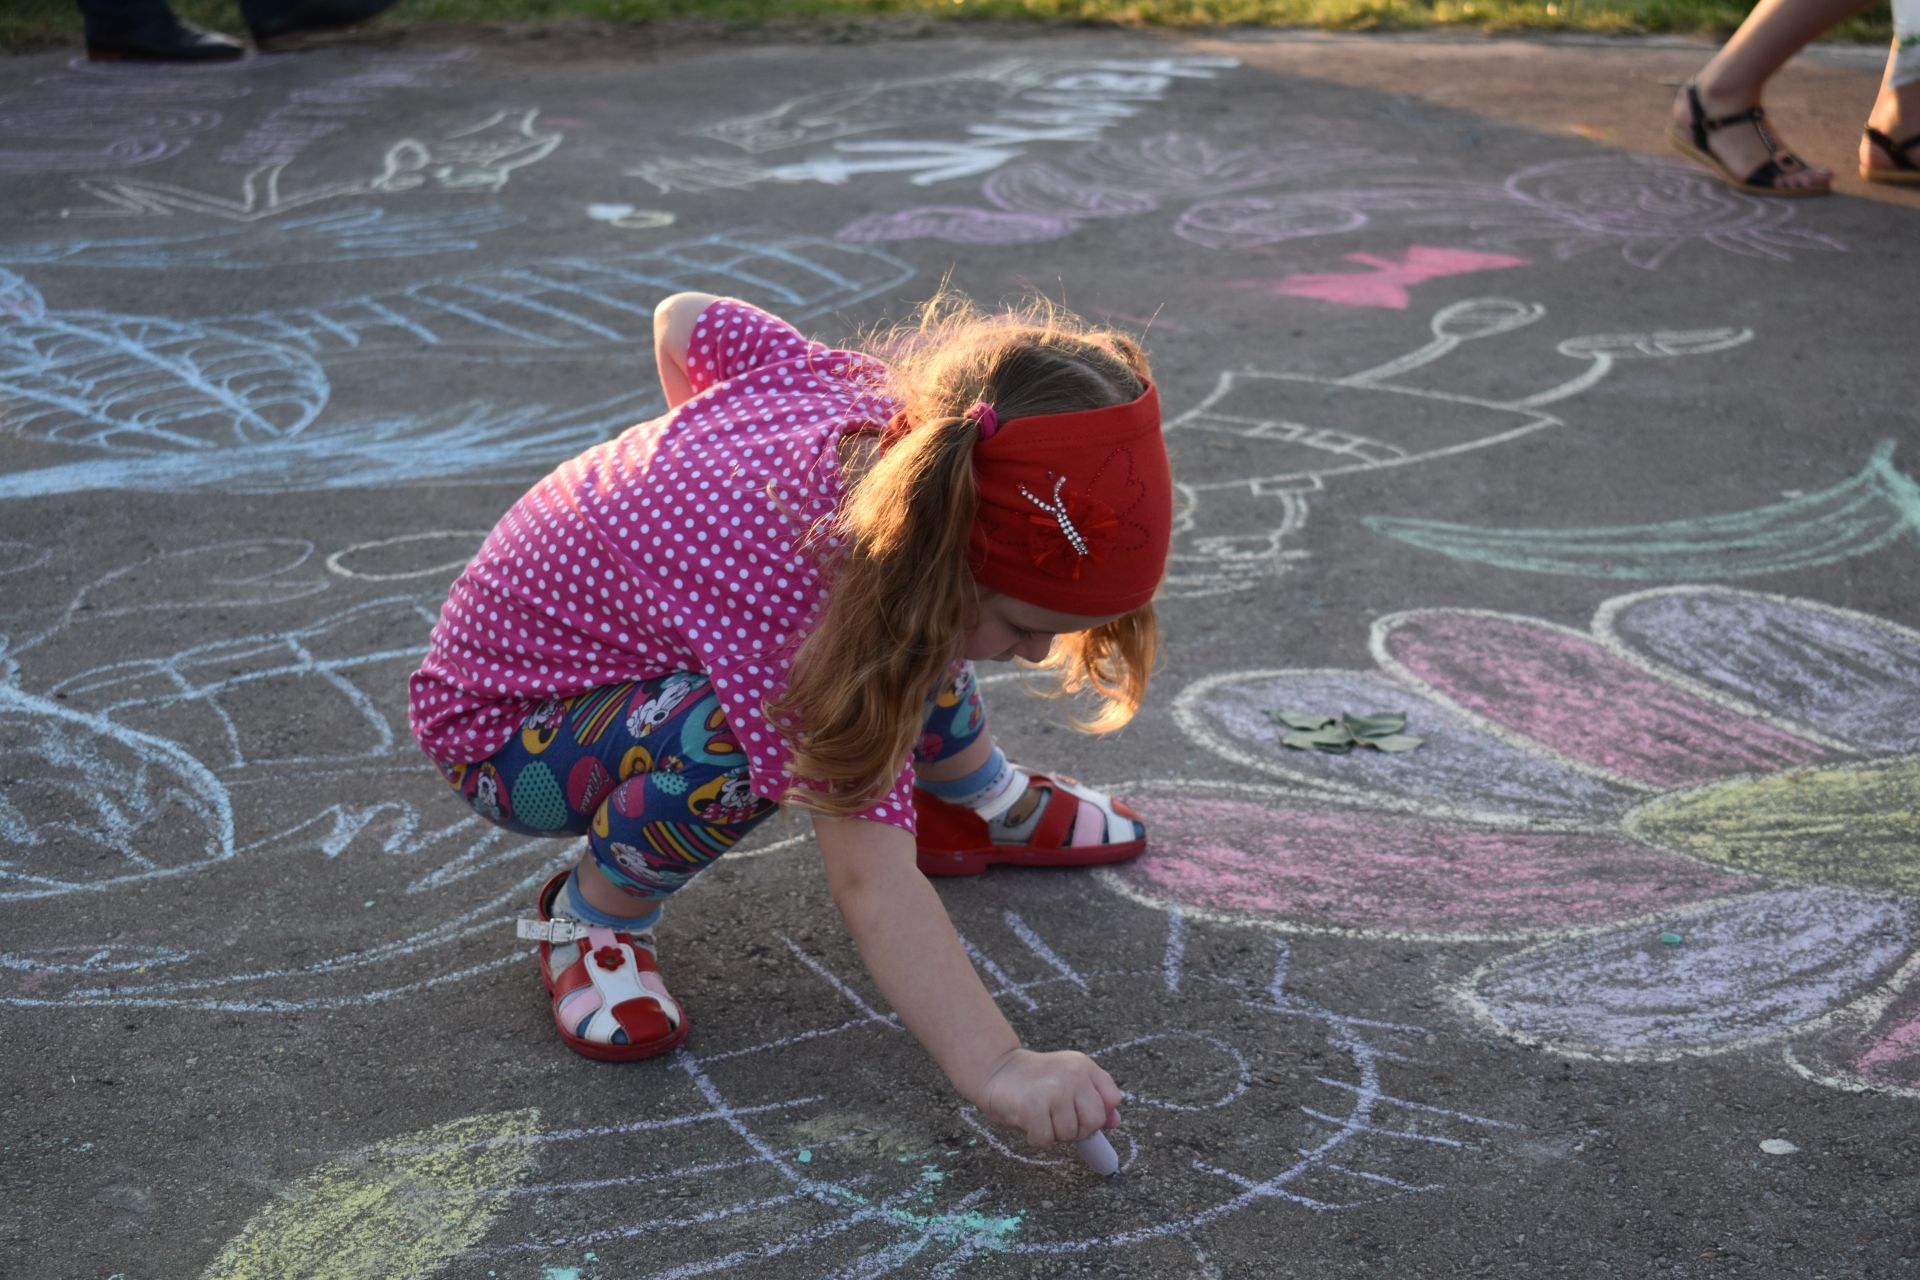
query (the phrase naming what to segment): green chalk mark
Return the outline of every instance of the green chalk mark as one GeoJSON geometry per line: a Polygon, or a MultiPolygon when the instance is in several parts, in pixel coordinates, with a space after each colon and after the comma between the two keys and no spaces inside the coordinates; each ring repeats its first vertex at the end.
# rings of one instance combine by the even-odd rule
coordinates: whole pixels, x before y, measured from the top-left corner
{"type": "Polygon", "coordinates": [[[1851,478],[1818,492],[1741,512],[1638,525],[1578,528],[1490,528],[1409,518],[1370,516],[1362,521],[1369,529],[1407,544],[1455,559],[1527,572],[1625,580],[1689,582],[1771,574],[1823,566],[1920,537],[1920,486],[1893,467],[1894,440],[1884,440],[1875,447],[1864,469],[1851,478]]]}
{"type": "Polygon", "coordinates": [[[813,1156],[811,1150],[802,1150],[797,1157],[797,1161],[802,1164],[808,1164],[812,1162],[813,1156]]]}

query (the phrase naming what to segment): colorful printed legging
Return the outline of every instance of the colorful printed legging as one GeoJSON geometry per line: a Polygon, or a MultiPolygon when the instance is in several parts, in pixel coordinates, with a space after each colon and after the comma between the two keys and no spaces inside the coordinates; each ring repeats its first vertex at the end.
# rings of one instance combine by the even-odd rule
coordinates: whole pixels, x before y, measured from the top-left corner
{"type": "MultiPolygon", "coordinates": [[[[750,791],[746,760],[703,673],[674,673],[657,679],[607,686],[537,705],[507,744],[484,761],[439,765],[443,774],[481,816],[506,829],[529,835],[586,836],[597,865],[613,883],[641,900],[665,899],[732,846],[777,807],[750,791]]],[[[984,729],[984,713],[971,664],[965,664],[928,702],[925,730],[913,756],[920,763],[945,759],[965,749],[984,729]]]]}

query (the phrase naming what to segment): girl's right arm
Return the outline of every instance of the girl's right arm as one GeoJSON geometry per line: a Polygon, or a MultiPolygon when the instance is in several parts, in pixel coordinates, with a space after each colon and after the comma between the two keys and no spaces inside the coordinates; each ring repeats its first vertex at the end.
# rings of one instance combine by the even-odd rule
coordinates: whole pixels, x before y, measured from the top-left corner
{"type": "Polygon", "coordinates": [[[686,366],[689,348],[697,321],[706,308],[719,299],[716,295],[697,292],[685,292],[672,295],[656,305],[653,314],[654,349],[659,376],[669,409],[676,407],[692,396],[692,389],[686,366]]]}
{"type": "Polygon", "coordinates": [[[1122,1095],[1109,1075],[1084,1054],[1070,1051],[1039,1053],[1025,1049],[981,983],[929,881],[917,869],[913,837],[901,828],[858,819],[833,819],[815,815],[814,822],[830,890],[874,980],[907,1027],[946,1074],[958,1092],[995,1123],[1021,1129],[1033,1145],[1079,1140],[1105,1128],[1122,1095]]]}

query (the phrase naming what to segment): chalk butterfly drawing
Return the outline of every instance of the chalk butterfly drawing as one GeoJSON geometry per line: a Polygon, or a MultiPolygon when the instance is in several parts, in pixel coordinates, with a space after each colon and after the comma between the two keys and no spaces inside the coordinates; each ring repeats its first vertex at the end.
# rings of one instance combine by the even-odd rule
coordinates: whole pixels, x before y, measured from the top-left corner
{"type": "Polygon", "coordinates": [[[862,300],[908,279],[913,269],[889,256],[802,236],[742,232],[682,241],[644,252],[536,260],[479,270],[319,306],[187,320],[51,308],[26,279],[0,269],[0,404],[13,432],[94,456],[0,477],[0,498],[114,488],[278,492],[352,485],[459,483],[527,476],[659,410],[659,395],[649,387],[570,407],[474,400],[422,414],[372,413],[345,421],[324,414],[336,389],[328,364],[352,356],[354,375],[377,386],[381,376],[364,362],[378,356],[416,367],[423,357],[486,358],[481,369],[501,369],[503,398],[522,377],[509,358],[559,359],[612,348],[629,351],[650,341],[652,305],[681,288],[746,293],[798,320],[862,300]]]}
{"type": "MultiPolygon", "coordinates": [[[[852,947],[838,940],[827,955],[780,933],[742,943],[777,963],[732,967],[734,991],[708,999],[697,1041],[638,1073],[645,1085],[609,1110],[601,1098],[577,1127],[479,1117],[467,1127],[514,1134],[505,1141],[439,1142],[431,1179],[453,1194],[483,1194],[493,1220],[453,1259],[466,1269],[561,1268],[588,1249],[611,1274],[678,1277],[739,1271],[797,1276],[988,1274],[995,1261],[1097,1258],[1120,1251],[1144,1274],[1189,1274],[1196,1235],[1435,1192],[1482,1148],[1521,1126],[1431,1102],[1433,1086],[1417,1064],[1434,1051],[1426,1028],[1336,1010],[1309,995],[1313,973],[1293,974],[1286,940],[1247,950],[1224,929],[1127,907],[1093,968],[1050,939],[1056,917],[1084,911],[1084,901],[1042,889],[1015,909],[960,911],[965,947],[1013,1020],[1052,1026],[1065,1016],[1115,1038],[1087,1045],[1129,1090],[1117,1146],[1125,1166],[1157,1192],[1108,1202],[1097,1223],[1042,1203],[1090,1177],[1072,1156],[1017,1149],[955,1098],[853,966],[852,947]],[[482,1183],[465,1166],[495,1158],[503,1146],[533,1158],[482,1183]],[[1235,960],[1190,963],[1188,953],[1235,960]]],[[[394,1240],[435,1231],[440,1214],[423,1213],[394,1240]]]]}
{"type": "Polygon", "coordinates": [[[1379,619],[1369,645],[1378,670],[1244,670],[1203,679],[1181,694],[1175,714],[1197,742],[1289,784],[1145,813],[1162,834],[1154,850],[1106,880],[1131,896],[1288,932],[1527,944],[1480,967],[1454,993],[1462,1009],[1513,1037],[1569,1055],[1644,1061],[1779,1044],[1796,1070],[1828,1085],[1920,1093],[1920,632],[1803,599],[1707,587],[1673,587],[1619,597],[1602,605],[1588,633],[1521,616],[1436,608],[1379,619]],[[1321,755],[1284,749],[1269,714],[1283,708],[1405,709],[1428,743],[1417,758],[1321,755]]]}
{"type": "Polygon", "coordinates": [[[1559,342],[1556,353],[1584,364],[1579,372],[1544,390],[1500,401],[1410,386],[1405,377],[1476,341],[1514,333],[1543,319],[1545,307],[1499,298],[1477,298],[1443,307],[1430,320],[1431,341],[1411,352],[1357,373],[1334,377],[1264,370],[1226,370],[1199,403],[1166,423],[1177,486],[1184,496],[1166,588],[1169,597],[1213,595],[1256,587],[1301,557],[1284,544],[1308,519],[1308,497],[1335,475],[1415,464],[1510,442],[1565,422],[1545,407],[1582,393],[1606,377],[1622,360],[1657,360],[1713,353],[1744,344],[1754,335],[1744,328],[1582,335],[1559,342]]]}

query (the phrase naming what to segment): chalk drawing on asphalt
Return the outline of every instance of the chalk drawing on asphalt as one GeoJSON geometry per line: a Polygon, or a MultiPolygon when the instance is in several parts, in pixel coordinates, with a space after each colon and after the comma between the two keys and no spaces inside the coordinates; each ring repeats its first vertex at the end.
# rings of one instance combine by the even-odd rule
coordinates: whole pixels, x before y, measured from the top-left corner
{"type": "Polygon", "coordinates": [[[271,221],[228,224],[193,230],[0,243],[0,263],[14,267],[42,264],[122,270],[186,267],[220,270],[243,270],[420,256],[469,251],[479,247],[481,237],[519,224],[525,219],[493,205],[395,214],[382,206],[362,204],[353,207],[292,215],[271,221]]]}
{"type": "MultiPolygon", "coordinates": [[[[342,588],[309,542],[259,538],[147,556],[97,575],[37,631],[19,624],[0,645],[0,762],[10,782],[0,803],[0,1004],[47,1009],[100,1005],[258,1013],[394,1002],[516,961],[506,927],[543,869],[572,853],[552,842],[517,839],[450,804],[406,732],[404,682],[418,660],[440,600],[435,594],[328,602],[313,599],[342,588]],[[278,860],[338,913],[353,909],[377,938],[318,940],[293,958],[243,945],[203,880],[278,860]],[[64,924],[44,934],[47,900],[84,895],[97,938],[64,924]],[[134,638],[155,657],[89,663],[83,654],[128,651],[134,638]],[[225,638],[209,639],[209,616],[235,619],[225,638]],[[362,906],[374,881],[385,904],[362,906]]],[[[386,548],[380,563],[397,568],[401,549],[386,548]]]]}
{"type": "Polygon", "coordinates": [[[537,109],[506,109],[427,141],[409,135],[387,145],[376,170],[358,177],[298,185],[288,175],[293,159],[277,159],[245,171],[234,194],[199,190],[176,184],[120,179],[89,179],[80,184],[103,202],[98,212],[151,215],[194,214],[244,222],[266,219],[321,202],[359,196],[379,196],[427,189],[465,193],[498,194],[517,170],[539,162],[557,148],[564,135],[536,129],[537,109]]]}
{"type": "Polygon", "coordinates": [[[1277,279],[1241,279],[1228,282],[1230,287],[1253,289],[1281,296],[1312,298],[1340,305],[1405,310],[1411,302],[1410,288],[1430,280],[1531,265],[1529,260],[1508,255],[1414,245],[1394,257],[1371,253],[1348,253],[1342,259],[1365,268],[1360,271],[1296,273],[1277,279]]]}
{"type": "Polygon", "coordinates": [[[1165,424],[1175,469],[1187,507],[1178,526],[1166,590],[1173,597],[1218,594],[1257,586],[1293,562],[1281,553],[1284,534],[1302,526],[1307,496],[1340,474],[1421,463],[1509,442],[1565,422],[1544,407],[1581,394],[1600,382],[1623,360],[1662,360],[1724,351],[1750,341],[1753,332],[1738,328],[1576,336],[1557,343],[1557,353],[1581,364],[1579,371],[1539,391],[1498,401],[1411,386],[1405,379],[1471,343],[1512,333],[1541,321],[1545,307],[1501,298],[1477,298],[1449,305],[1432,315],[1429,341],[1411,352],[1357,373],[1336,377],[1263,370],[1228,370],[1199,402],[1165,424]]]}
{"type": "Polygon", "coordinates": [[[736,153],[688,154],[685,147],[637,161],[626,171],[663,192],[717,190],[765,184],[816,183],[838,185],[869,174],[893,174],[921,187],[989,172],[1016,160],[1035,144],[1092,140],[1158,102],[1180,81],[1209,80],[1239,64],[1234,59],[1201,55],[1108,59],[1006,59],[976,68],[806,95],[765,112],[718,121],[691,134],[733,146],[736,153]],[[784,160],[775,153],[804,152],[784,160]]]}
{"type": "Polygon", "coordinates": [[[1378,180],[1316,187],[1305,184],[1359,170],[1386,173],[1421,165],[1414,157],[1384,155],[1341,141],[1337,121],[1310,142],[1235,145],[1173,133],[1098,142],[1061,155],[1011,160],[982,183],[983,205],[941,204],[863,216],[840,230],[842,238],[860,242],[930,239],[975,244],[1026,244],[1060,239],[1097,220],[1148,215],[1171,203],[1185,206],[1170,228],[1188,242],[1236,253],[1374,228],[1405,236],[1440,227],[1480,248],[1509,249],[1541,241],[1556,261],[1610,249],[1635,266],[1653,270],[1687,248],[1788,261],[1797,252],[1842,250],[1845,246],[1827,234],[1794,226],[1795,209],[1734,191],[1685,164],[1621,155],[1584,156],[1532,165],[1498,182],[1442,178],[1378,180]]]}
{"type": "MultiPolygon", "coordinates": [[[[1178,1194],[1148,1198],[1089,1233],[1077,1218],[1056,1224],[1038,1202],[1089,1176],[1082,1168],[1027,1154],[987,1127],[944,1088],[905,1091],[880,1108],[835,1065],[852,1051],[894,1079],[924,1075],[919,1049],[842,963],[778,936],[813,999],[766,1009],[770,1026],[705,1024],[701,1044],[645,1066],[647,1114],[624,1122],[596,1108],[589,1127],[544,1127],[495,1140],[387,1142],[387,1148],[439,1155],[450,1179],[455,1156],[527,1152],[537,1168],[515,1168],[486,1188],[467,1178],[460,1187],[508,1208],[457,1257],[473,1266],[564,1264],[591,1248],[600,1264],[635,1275],[690,1276],[776,1265],[784,1275],[913,1273],[947,1277],[996,1259],[1098,1257],[1119,1249],[1137,1261],[1193,1232],[1261,1216],[1336,1212],[1442,1190],[1476,1152],[1522,1126],[1422,1100],[1417,1064],[1433,1051],[1427,1028],[1338,1011],[1302,992],[1286,939],[1253,951],[1243,972],[1179,972],[1179,956],[1158,957],[1149,920],[1130,959],[1147,967],[1114,967],[1110,950],[1091,963],[1051,940],[1047,919],[1009,910],[967,925],[974,961],[998,996],[1044,1016],[1061,1007],[1129,1029],[1113,1044],[1089,1048],[1127,1090],[1120,1146],[1138,1175],[1178,1187],[1178,1194]],[[1285,1081],[1273,1077],[1269,1045],[1318,1050],[1285,1081]],[[1231,1030],[1186,1025],[1200,1001],[1222,1002],[1236,1013],[1231,1030]],[[1141,999],[1173,973],[1187,1000],[1141,999]],[[1240,1141],[1182,1136],[1224,1133],[1236,1120],[1248,1133],[1240,1141]],[[547,1205],[573,1206],[568,1226],[557,1230],[547,1205]],[[531,1230],[506,1226],[525,1215],[542,1224],[531,1230]],[[650,1168],[635,1170],[634,1150],[645,1150],[650,1168]]],[[[1185,922],[1167,926],[1167,938],[1187,939],[1185,922]]]]}
{"type": "Polygon", "coordinates": [[[1287,785],[1142,808],[1159,839],[1142,860],[1101,877],[1140,900],[1287,932],[1330,932],[1447,942],[1514,940],[1531,948],[1489,961],[1455,993],[1462,1006],[1508,1035],[1564,1053],[1616,1059],[1661,1059],[1785,1041],[1820,1055],[1819,1077],[1911,1089],[1920,1084],[1920,1042],[1909,997],[1920,920],[1920,634],[1868,615],[1798,599],[1708,586],[1649,590],[1608,601],[1584,633],[1531,618],[1458,609],[1420,610],[1377,620],[1370,641],[1376,671],[1276,670],[1216,674],[1182,691],[1175,716],[1194,741],[1287,785]],[[1418,758],[1322,755],[1283,749],[1271,712],[1297,707],[1404,710],[1428,741],[1418,758]]]}
{"type": "MultiPolygon", "coordinates": [[[[649,372],[634,371],[635,389],[581,405],[459,401],[422,413],[371,414],[351,421],[324,415],[336,389],[329,361],[383,357],[417,364],[435,354],[485,353],[543,359],[646,348],[654,302],[681,289],[740,294],[800,321],[890,290],[914,274],[912,267],[885,253],[804,236],[744,231],[675,242],[647,250],[537,260],[477,270],[318,306],[187,320],[52,308],[26,279],[0,268],[0,400],[16,432],[91,456],[0,477],[0,498],[100,489],[291,491],[351,485],[444,484],[527,477],[658,412],[662,405],[649,372]]],[[[350,375],[377,384],[384,374],[356,363],[350,375]]],[[[517,374],[497,386],[503,399],[525,383],[517,374]]],[[[462,385],[482,387],[478,373],[462,385]]]]}
{"type": "Polygon", "coordinates": [[[1534,573],[1655,582],[1696,581],[1747,577],[1821,567],[1897,545],[1920,546],[1920,486],[1894,466],[1895,440],[1878,443],[1863,469],[1850,478],[1816,492],[1734,513],[1624,526],[1499,528],[1390,516],[1366,516],[1366,527],[1403,543],[1460,561],[1534,573]]]}

